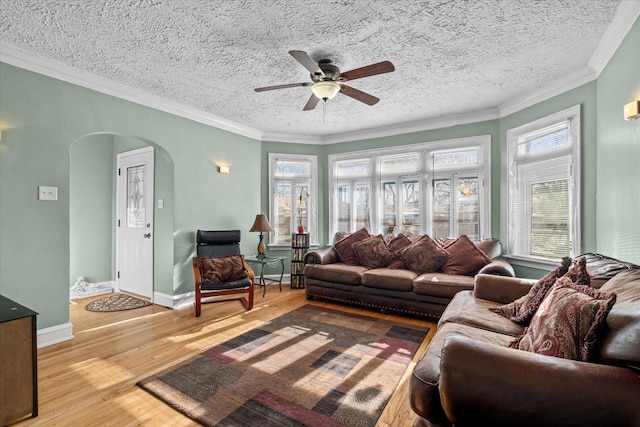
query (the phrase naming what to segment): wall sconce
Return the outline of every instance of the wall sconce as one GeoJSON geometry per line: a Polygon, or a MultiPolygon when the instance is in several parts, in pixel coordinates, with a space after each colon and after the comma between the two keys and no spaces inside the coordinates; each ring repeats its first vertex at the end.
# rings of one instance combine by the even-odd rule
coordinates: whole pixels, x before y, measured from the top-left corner
{"type": "Polygon", "coordinates": [[[640,100],[637,100],[632,102],[625,105],[624,108],[624,119],[628,121],[640,117],[640,100]]]}
{"type": "Polygon", "coordinates": [[[219,166],[218,168],[218,172],[222,174],[228,175],[230,173],[230,169],[229,166],[219,166]]]}

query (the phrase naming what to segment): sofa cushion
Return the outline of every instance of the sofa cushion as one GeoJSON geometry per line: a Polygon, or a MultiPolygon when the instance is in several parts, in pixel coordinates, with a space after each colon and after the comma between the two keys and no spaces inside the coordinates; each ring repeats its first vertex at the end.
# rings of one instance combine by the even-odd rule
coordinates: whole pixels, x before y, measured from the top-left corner
{"type": "Polygon", "coordinates": [[[445,274],[474,276],[479,270],[491,261],[466,235],[461,235],[453,242],[444,247],[451,256],[442,264],[442,270],[445,274]]]}
{"type": "Polygon", "coordinates": [[[360,265],[370,269],[385,267],[392,259],[392,255],[384,241],[383,237],[380,235],[375,236],[371,236],[353,244],[352,248],[360,265]]]}
{"type": "Polygon", "coordinates": [[[412,243],[410,239],[401,233],[389,240],[387,245],[391,253],[393,258],[391,262],[387,266],[388,268],[397,269],[406,269],[407,267],[401,258],[400,259],[399,251],[404,248],[411,245],[412,243]]]}
{"type": "Polygon", "coordinates": [[[304,269],[304,273],[305,277],[329,282],[334,282],[351,285],[360,285],[361,274],[368,270],[364,267],[360,266],[352,266],[341,263],[335,263],[333,264],[327,264],[323,265],[319,264],[307,264],[304,269]]]}
{"type": "Polygon", "coordinates": [[[448,298],[452,298],[457,293],[463,290],[472,290],[474,287],[474,278],[469,276],[454,275],[450,275],[442,273],[426,273],[417,277],[413,282],[413,291],[418,294],[448,298]]]}
{"type": "Polygon", "coordinates": [[[605,333],[602,340],[599,352],[599,358],[607,363],[624,364],[635,367],[635,369],[640,370],[640,266],[633,269],[620,272],[600,288],[601,292],[616,293],[617,299],[615,304],[607,316],[605,333]]]}
{"type": "Polygon", "coordinates": [[[407,270],[401,270],[385,268],[379,268],[365,271],[362,273],[361,280],[361,285],[369,287],[408,292],[412,291],[413,287],[413,281],[417,276],[414,272],[407,270]]]}
{"type": "Polygon", "coordinates": [[[356,255],[352,247],[353,244],[363,240],[370,236],[366,229],[362,228],[354,233],[347,235],[333,245],[336,251],[337,251],[340,257],[341,261],[348,265],[359,265],[356,255]]]}
{"type": "Polygon", "coordinates": [[[640,269],[640,266],[603,255],[592,253],[589,253],[582,255],[586,260],[586,268],[591,280],[590,287],[599,288],[619,273],[635,269],[640,269]]]}
{"type": "Polygon", "coordinates": [[[533,285],[527,294],[510,303],[496,307],[491,307],[490,310],[507,318],[514,322],[526,325],[538,308],[542,301],[557,279],[567,273],[571,264],[571,258],[565,257],[558,267],[544,276],[533,285]]]}
{"type": "Polygon", "coordinates": [[[487,309],[496,306],[496,302],[478,298],[477,299],[471,291],[460,291],[452,300],[448,305],[441,317],[438,323],[438,328],[447,323],[456,323],[471,326],[482,329],[488,330],[515,337],[522,335],[524,327],[498,314],[487,309]]]}
{"type": "Polygon", "coordinates": [[[472,242],[476,245],[476,247],[479,249],[490,259],[494,259],[502,255],[502,246],[500,240],[490,238],[472,242]]]}
{"type": "Polygon", "coordinates": [[[449,253],[432,240],[429,236],[425,234],[421,238],[410,245],[404,248],[399,251],[399,256],[407,266],[411,270],[418,274],[422,274],[437,271],[440,267],[449,257],[449,253]]]}
{"type": "Polygon", "coordinates": [[[240,254],[222,257],[202,257],[198,258],[198,265],[202,281],[208,283],[223,283],[237,281],[248,277],[249,275],[244,262],[244,256],[240,254]]]}
{"type": "Polygon", "coordinates": [[[616,299],[616,294],[601,292],[593,288],[574,284],[569,277],[564,276],[558,279],[534,315],[529,326],[521,336],[511,343],[510,347],[541,354],[575,360],[590,361],[593,357],[597,342],[601,335],[601,331],[606,322],[606,318],[616,299]]]}

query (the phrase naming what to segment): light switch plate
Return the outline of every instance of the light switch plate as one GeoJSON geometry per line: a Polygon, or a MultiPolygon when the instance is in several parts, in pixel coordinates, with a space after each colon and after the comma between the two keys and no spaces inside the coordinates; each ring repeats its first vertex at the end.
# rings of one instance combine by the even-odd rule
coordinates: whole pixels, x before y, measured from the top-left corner
{"type": "Polygon", "coordinates": [[[56,187],[44,186],[39,186],[38,195],[38,199],[41,200],[50,200],[54,201],[59,199],[58,198],[57,192],[58,188],[56,187]]]}

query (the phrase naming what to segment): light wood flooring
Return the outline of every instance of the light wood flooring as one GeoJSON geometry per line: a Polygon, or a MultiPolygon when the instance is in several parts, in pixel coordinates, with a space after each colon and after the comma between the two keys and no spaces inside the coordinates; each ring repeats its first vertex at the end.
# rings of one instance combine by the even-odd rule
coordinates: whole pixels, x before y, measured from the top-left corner
{"type": "Polygon", "coordinates": [[[23,419],[13,425],[21,426],[192,426],[197,424],[135,385],[137,381],[239,334],[261,325],[264,321],[279,316],[308,303],[323,306],[339,307],[343,310],[430,327],[430,332],[408,368],[378,422],[377,426],[411,426],[415,418],[408,402],[408,380],[416,361],[424,352],[436,329],[436,324],[432,321],[393,315],[384,315],[375,311],[317,301],[308,302],[304,296],[304,290],[290,288],[285,284],[280,294],[276,285],[268,287],[266,297],[262,298],[262,289],[256,287],[254,308],[247,312],[238,300],[203,305],[201,318],[196,318],[192,307],[174,310],[155,305],[128,311],[108,313],[87,312],[83,307],[89,302],[102,296],[78,300],[78,304],[70,307],[70,319],[75,339],[38,350],[39,394],[39,417],[32,419],[23,419]]]}

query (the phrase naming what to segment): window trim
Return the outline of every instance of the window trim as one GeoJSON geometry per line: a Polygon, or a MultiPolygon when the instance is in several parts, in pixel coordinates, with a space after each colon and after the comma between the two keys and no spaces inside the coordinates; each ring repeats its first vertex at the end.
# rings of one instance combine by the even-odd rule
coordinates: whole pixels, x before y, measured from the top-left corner
{"type": "MultiPolygon", "coordinates": [[[[310,162],[310,191],[309,198],[307,202],[309,215],[308,226],[306,231],[310,234],[310,246],[317,247],[318,243],[318,161],[317,155],[274,153],[268,153],[268,160],[269,186],[269,219],[273,228],[276,223],[277,215],[275,211],[275,204],[273,199],[276,192],[276,187],[278,180],[274,178],[275,165],[277,161],[292,161],[297,162],[302,161],[306,161],[310,162]]],[[[269,242],[267,246],[270,250],[291,250],[291,244],[273,243],[269,235],[269,242]]],[[[292,219],[295,223],[295,219],[292,214],[292,219]]],[[[297,229],[292,228],[292,233],[297,229]]],[[[286,181],[291,181],[291,179],[286,179],[286,181]]],[[[294,183],[297,180],[293,179],[294,183]]]]}
{"type": "MultiPolygon", "coordinates": [[[[513,242],[517,237],[514,232],[512,223],[515,192],[514,186],[515,164],[517,153],[518,139],[524,135],[531,134],[564,121],[569,121],[568,138],[570,142],[570,147],[557,149],[553,157],[563,153],[569,155],[570,159],[569,173],[570,215],[570,256],[576,256],[582,253],[581,224],[582,211],[581,198],[581,147],[582,143],[581,126],[581,107],[579,104],[508,130],[507,131],[507,234],[506,257],[515,264],[532,268],[547,269],[551,266],[558,264],[556,259],[531,256],[520,254],[514,254],[513,242]]],[[[543,160],[551,156],[543,155],[537,161],[543,160]]]]}
{"type": "MultiPolygon", "coordinates": [[[[337,230],[337,220],[336,193],[337,185],[336,172],[337,162],[360,159],[369,159],[372,170],[367,178],[372,192],[372,223],[379,228],[379,196],[381,179],[389,178],[380,176],[377,163],[378,158],[415,152],[419,153],[419,162],[418,171],[401,174],[397,174],[394,179],[399,182],[416,177],[419,181],[423,194],[433,194],[432,180],[434,171],[430,153],[439,151],[464,149],[466,147],[477,147],[479,156],[477,171],[478,177],[481,182],[480,195],[480,238],[492,237],[491,222],[491,135],[479,135],[477,136],[435,141],[377,149],[364,150],[328,155],[328,203],[329,207],[328,242],[337,230]]],[[[420,200],[420,207],[422,211],[421,227],[424,233],[431,233],[431,218],[432,214],[428,200],[420,200]]],[[[444,174],[456,175],[460,173],[465,174],[469,173],[472,168],[466,167],[460,168],[452,167],[443,172],[436,168],[435,177],[444,174]]],[[[354,181],[362,181],[362,178],[354,178],[354,181]]],[[[377,234],[380,228],[372,231],[377,234]]]]}

